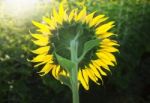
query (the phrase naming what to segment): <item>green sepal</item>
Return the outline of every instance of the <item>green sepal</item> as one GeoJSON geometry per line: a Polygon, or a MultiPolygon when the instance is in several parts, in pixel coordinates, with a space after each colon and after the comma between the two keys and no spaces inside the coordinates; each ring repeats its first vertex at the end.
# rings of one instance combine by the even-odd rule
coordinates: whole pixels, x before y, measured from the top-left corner
{"type": "Polygon", "coordinates": [[[96,46],[98,46],[100,42],[100,40],[98,39],[94,39],[96,40],[91,40],[86,42],[84,45],[83,53],[85,54],[89,51],[96,46]]]}
{"type": "Polygon", "coordinates": [[[72,88],[71,83],[69,77],[68,77],[61,75],[59,77],[60,82],[65,85],[69,87],[71,90],[72,88]]]}
{"type": "Polygon", "coordinates": [[[76,67],[75,66],[75,65],[72,61],[65,58],[59,55],[55,52],[55,57],[56,55],[57,60],[59,63],[65,70],[69,72],[69,75],[71,73],[71,69],[76,67]]]}
{"type": "Polygon", "coordinates": [[[100,39],[95,39],[93,40],[87,41],[84,45],[83,52],[79,59],[79,62],[83,59],[87,52],[88,52],[96,46],[98,46],[100,42],[100,39]]]}

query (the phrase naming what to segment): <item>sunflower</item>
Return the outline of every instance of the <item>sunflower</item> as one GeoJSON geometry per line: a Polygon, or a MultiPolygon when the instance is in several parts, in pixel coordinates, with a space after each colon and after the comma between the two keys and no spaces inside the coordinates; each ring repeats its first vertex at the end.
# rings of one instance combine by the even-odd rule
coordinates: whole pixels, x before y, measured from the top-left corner
{"type": "Polygon", "coordinates": [[[58,9],[53,9],[52,12],[51,17],[43,17],[43,22],[41,23],[34,21],[31,22],[38,28],[36,33],[35,34],[31,33],[33,42],[38,47],[36,50],[32,50],[32,51],[36,56],[30,61],[35,63],[35,67],[42,67],[42,68],[39,72],[40,75],[43,76],[49,73],[50,73],[54,76],[53,77],[62,82],[60,78],[61,76],[68,77],[68,79],[71,75],[60,63],[57,57],[54,52],[54,51],[59,55],[64,58],[68,60],[70,60],[71,56],[70,49],[70,43],[75,37],[78,42],[77,57],[79,57],[79,61],[78,65],[77,74],[78,83],[81,84],[87,91],[89,88],[89,80],[91,80],[97,84],[99,85],[102,84],[102,76],[107,76],[107,73],[111,71],[109,66],[113,66],[116,64],[116,60],[114,55],[112,54],[119,51],[116,47],[118,45],[117,41],[113,40],[112,41],[110,37],[115,34],[111,32],[110,33],[110,29],[114,27],[114,21],[107,22],[105,21],[109,18],[104,15],[97,15],[97,12],[93,12],[89,14],[86,11],[86,7],[84,7],[80,12],[78,9],[74,9],[70,11],[69,11],[62,6],[64,5],[60,5],[58,9]],[[98,45],[93,46],[93,48],[89,49],[85,52],[84,53],[85,44],[87,44],[87,49],[89,45],[93,45],[93,43],[97,43],[98,40],[98,45]],[[93,41],[94,42],[90,42],[88,41],[93,41]],[[101,82],[98,81],[100,80],[101,82]]]}

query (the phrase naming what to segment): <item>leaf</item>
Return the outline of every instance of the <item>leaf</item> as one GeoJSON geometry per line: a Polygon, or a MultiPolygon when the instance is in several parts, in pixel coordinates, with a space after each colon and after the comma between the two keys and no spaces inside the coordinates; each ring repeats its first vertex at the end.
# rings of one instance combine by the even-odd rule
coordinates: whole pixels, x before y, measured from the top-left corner
{"type": "Polygon", "coordinates": [[[72,61],[65,58],[59,55],[55,52],[55,55],[59,63],[64,69],[70,73],[71,73],[71,69],[75,67],[75,65],[72,61]]]}
{"type": "Polygon", "coordinates": [[[86,42],[84,45],[83,53],[85,54],[89,51],[96,46],[98,46],[100,41],[99,39],[94,39],[96,40],[91,40],[86,42]]]}
{"type": "Polygon", "coordinates": [[[100,42],[100,40],[99,39],[95,39],[93,40],[87,41],[84,45],[84,47],[83,52],[78,61],[79,62],[83,59],[87,52],[89,51],[96,46],[98,46],[100,42]]]}
{"type": "Polygon", "coordinates": [[[59,77],[60,82],[65,85],[67,85],[71,90],[72,86],[71,88],[71,83],[69,77],[68,77],[61,75],[59,77]]]}

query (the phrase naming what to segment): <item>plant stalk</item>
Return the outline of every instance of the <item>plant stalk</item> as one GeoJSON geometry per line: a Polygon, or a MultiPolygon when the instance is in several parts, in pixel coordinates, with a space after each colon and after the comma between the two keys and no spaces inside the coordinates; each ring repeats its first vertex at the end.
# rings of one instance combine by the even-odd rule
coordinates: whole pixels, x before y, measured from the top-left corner
{"type": "Polygon", "coordinates": [[[78,42],[76,40],[72,40],[70,45],[71,49],[71,61],[75,63],[75,67],[72,68],[71,75],[71,80],[72,94],[73,103],[79,103],[79,96],[78,81],[78,42]]]}

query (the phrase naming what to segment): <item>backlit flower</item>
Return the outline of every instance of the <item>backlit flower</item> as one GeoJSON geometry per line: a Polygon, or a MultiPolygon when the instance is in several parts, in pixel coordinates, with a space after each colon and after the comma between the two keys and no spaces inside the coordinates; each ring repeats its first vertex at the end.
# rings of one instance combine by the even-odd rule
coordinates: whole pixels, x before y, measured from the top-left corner
{"type": "Polygon", "coordinates": [[[82,58],[79,63],[78,74],[78,78],[79,84],[80,82],[87,91],[89,88],[89,80],[91,80],[96,83],[101,84],[97,81],[101,80],[102,82],[102,76],[107,76],[107,75],[106,71],[110,72],[110,67],[108,66],[113,66],[116,64],[116,60],[114,55],[113,54],[114,52],[118,52],[118,49],[115,47],[119,45],[118,44],[115,40],[111,40],[110,37],[111,36],[115,34],[109,31],[113,26],[114,28],[114,23],[113,21],[107,22],[105,21],[109,18],[104,16],[106,15],[99,15],[95,12],[88,14],[87,15],[86,8],[85,6],[80,12],[78,9],[74,9],[70,12],[67,10],[61,5],[60,4],[59,9],[59,10],[54,9],[53,8],[51,17],[43,17],[43,23],[41,23],[33,21],[33,23],[38,29],[37,28],[38,33],[36,34],[31,34],[33,38],[33,43],[39,47],[37,49],[32,51],[32,52],[37,55],[31,61],[35,63],[35,67],[39,67],[38,66],[42,67],[42,68],[39,72],[41,76],[51,73],[56,79],[61,81],[60,78],[61,75],[68,77],[70,76],[70,73],[63,68],[59,63],[56,57],[53,52],[56,51],[56,53],[63,57],[67,59],[71,58],[70,50],[69,45],[70,47],[70,41],[74,38],[80,33],[79,37],[77,37],[78,45],[78,57],[82,57],[82,58]],[[84,50],[84,44],[89,41],[94,39],[98,39],[99,40],[99,44],[84,54],[83,52],[84,50]]]}

